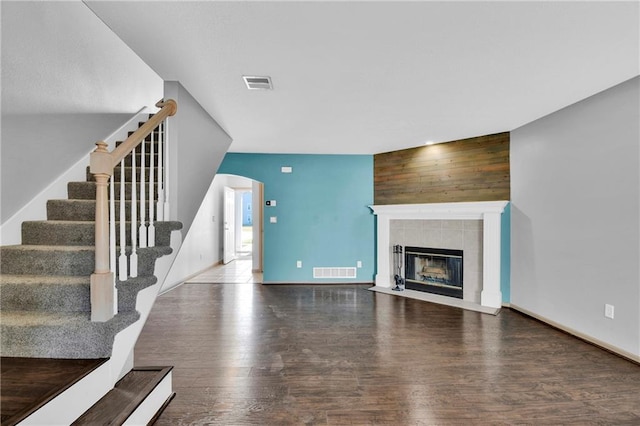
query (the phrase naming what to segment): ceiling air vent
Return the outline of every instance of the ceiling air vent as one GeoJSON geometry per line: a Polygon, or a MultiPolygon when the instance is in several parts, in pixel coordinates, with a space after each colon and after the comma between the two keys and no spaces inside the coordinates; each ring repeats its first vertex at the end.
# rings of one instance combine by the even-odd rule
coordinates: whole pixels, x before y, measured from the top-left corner
{"type": "Polygon", "coordinates": [[[253,90],[271,90],[273,89],[270,77],[264,76],[242,76],[248,89],[253,90]]]}

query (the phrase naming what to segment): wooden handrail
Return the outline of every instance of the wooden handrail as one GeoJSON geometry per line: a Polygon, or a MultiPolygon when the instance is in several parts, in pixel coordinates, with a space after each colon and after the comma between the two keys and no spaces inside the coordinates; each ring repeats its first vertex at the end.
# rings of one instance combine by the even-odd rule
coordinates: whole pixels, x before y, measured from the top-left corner
{"type": "Polygon", "coordinates": [[[90,154],[90,172],[95,175],[106,175],[111,176],[118,163],[144,140],[166,117],[175,115],[177,111],[177,104],[174,100],[170,99],[166,101],[159,101],[155,106],[162,109],[155,114],[120,145],[110,152],[106,149],[102,141],[95,143],[99,146],[95,151],[90,154]]]}
{"type": "MultiPolygon", "coordinates": [[[[90,172],[95,176],[96,184],[95,239],[95,269],[91,277],[91,321],[106,322],[114,316],[113,310],[115,297],[114,274],[110,269],[109,255],[109,220],[107,187],[109,178],[113,175],[114,168],[168,117],[174,115],[177,111],[177,103],[171,99],[166,101],[162,100],[155,105],[161,109],[130,136],[125,141],[110,152],[107,149],[107,144],[102,141],[96,143],[97,148],[90,156],[90,172]]],[[[122,240],[120,244],[126,244],[122,240]]]]}
{"type": "Polygon", "coordinates": [[[170,99],[166,101],[159,101],[155,106],[162,109],[155,114],[144,124],[122,143],[111,152],[112,162],[112,168],[114,167],[127,155],[161,123],[166,117],[175,115],[177,111],[177,104],[174,100],[170,99]]]}

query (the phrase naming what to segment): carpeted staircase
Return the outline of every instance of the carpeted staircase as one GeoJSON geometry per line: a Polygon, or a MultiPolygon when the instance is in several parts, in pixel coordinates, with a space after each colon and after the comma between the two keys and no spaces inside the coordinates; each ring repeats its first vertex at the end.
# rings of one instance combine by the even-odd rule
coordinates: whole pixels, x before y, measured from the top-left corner
{"type": "MultiPolygon", "coordinates": [[[[156,283],[157,279],[154,275],[155,262],[157,258],[171,253],[170,236],[172,231],[182,229],[179,222],[156,222],[156,247],[138,249],[138,276],[124,281],[117,281],[119,313],[112,319],[103,323],[90,321],[90,275],[94,272],[95,204],[96,186],[91,175],[87,171],[87,181],[68,183],[68,199],[47,201],[47,220],[24,222],[22,226],[22,244],[0,247],[0,323],[1,341],[0,352],[3,357],[58,358],[110,358],[116,334],[140,318],[135,308],[137,294],[141,290],[156,283]]],[[[126,160],[126,196],[129,200],[131,192],[131,154],[126,160]]],[[[120,183],[115,183],[116,213],[119,208],[120,183]]],[[[120,177],[120,168],[116,167],[114,176],[120,177]]],[[[130,232],[128,232],[126,245],[130,244],[130,232]]],[[[149,165],[149,153],[145,163],[149,165]]],[[[140,153],[136,163],[140,164],[140,153]]]]}

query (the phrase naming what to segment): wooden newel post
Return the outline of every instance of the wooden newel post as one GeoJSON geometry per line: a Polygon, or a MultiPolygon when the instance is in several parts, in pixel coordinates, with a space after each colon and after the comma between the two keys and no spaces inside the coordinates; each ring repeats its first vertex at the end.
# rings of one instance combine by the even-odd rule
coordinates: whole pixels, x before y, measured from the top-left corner
{"type": "Polygon", "coordinates": [[[95,322],[104,322],[114,317],[114,274],[110,271],[109,252],[109,223],[108,200],[108,182],[113,170],[112,158],[104,141],[96,142],[97,148],[90,156],[90,172],[95,175],[96,185],[95,237],[95,269],[90,279],[91,297],[91,320],[95,322]]]}

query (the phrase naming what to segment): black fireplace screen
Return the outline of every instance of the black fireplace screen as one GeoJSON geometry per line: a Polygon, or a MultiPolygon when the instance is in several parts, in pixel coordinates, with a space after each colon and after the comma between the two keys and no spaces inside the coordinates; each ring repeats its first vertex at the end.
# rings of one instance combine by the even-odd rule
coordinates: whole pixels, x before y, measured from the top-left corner
{"type": "Polygon", "coordinates": [[[460,298],[463,298],[463,250],[458,250],[416,247],[405,247],[405,288],[460,298]]]}

